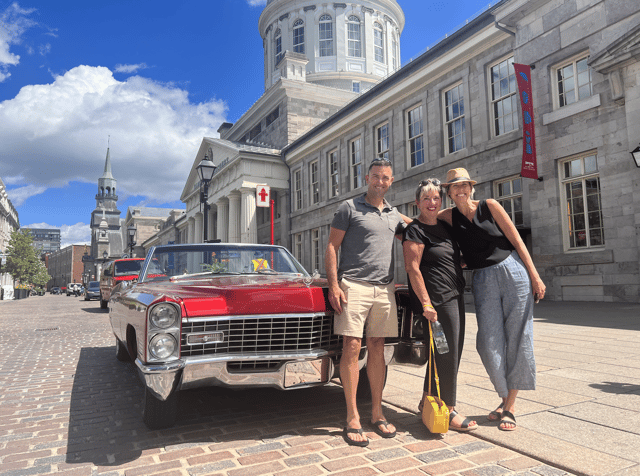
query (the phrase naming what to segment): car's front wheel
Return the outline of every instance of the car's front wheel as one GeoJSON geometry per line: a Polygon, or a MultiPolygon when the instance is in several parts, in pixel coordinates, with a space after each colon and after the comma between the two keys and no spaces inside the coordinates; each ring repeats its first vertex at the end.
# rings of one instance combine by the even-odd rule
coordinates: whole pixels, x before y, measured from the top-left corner
{"type": "Polygon", "coordinates": [[[161,400],[155,397],[149,389],[145,387],[144,399],[143,420],[146,426],[151,430],[167,428],[174,425],[177,417],[177,392],[173,392],[165,401],[161,400]]]}

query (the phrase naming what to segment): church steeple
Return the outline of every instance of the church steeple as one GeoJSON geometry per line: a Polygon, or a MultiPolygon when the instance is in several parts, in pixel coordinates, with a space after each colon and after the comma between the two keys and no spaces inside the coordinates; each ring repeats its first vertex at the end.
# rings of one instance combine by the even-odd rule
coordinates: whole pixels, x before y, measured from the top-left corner
{"type": "Polygon", "coordinates": [[[116,188],[117,181],[112,174],[111,167],[110,150],[108,147],[107,151],[103,175],[98,181],[98,193],[96,196],[96,208],[103,208],[109,210],[115,210],[117,201],[116,188]]]}

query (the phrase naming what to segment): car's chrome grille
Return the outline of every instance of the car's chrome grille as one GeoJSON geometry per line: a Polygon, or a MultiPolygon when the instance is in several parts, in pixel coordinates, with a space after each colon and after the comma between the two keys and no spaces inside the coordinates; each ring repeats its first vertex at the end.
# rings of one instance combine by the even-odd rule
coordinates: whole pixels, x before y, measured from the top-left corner
{"type": "Polygon", "coordinates": [[[313,314],[287,316],[277,315],[236,317],[223,319],[197,319],[182,325],[181,352],[182,357],[214,354],[251,355],[270,353],[283,353],[335,348],[341,348],[341,338],[333,333],[333,315],[313,314]],[[223,342],[213,342],[191,345],[187,345],[187,335],[192,334],[217,332],[224,335],[223,342]]]}

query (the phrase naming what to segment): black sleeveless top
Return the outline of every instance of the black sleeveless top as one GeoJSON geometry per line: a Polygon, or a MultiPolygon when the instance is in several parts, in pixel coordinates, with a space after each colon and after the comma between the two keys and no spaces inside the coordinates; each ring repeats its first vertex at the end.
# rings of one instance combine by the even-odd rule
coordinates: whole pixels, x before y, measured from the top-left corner
{"type": "Polygon", "coordinates": [[[457,242],[462,252],[464,261],[469,269],[478,269],[488,267],[501,262],[508,257],[515,248],[505,236],[493,217],[486,200],[481,200],[472,221],[465,216],[456,208],[452,208],[452,235],[457,242]]]}

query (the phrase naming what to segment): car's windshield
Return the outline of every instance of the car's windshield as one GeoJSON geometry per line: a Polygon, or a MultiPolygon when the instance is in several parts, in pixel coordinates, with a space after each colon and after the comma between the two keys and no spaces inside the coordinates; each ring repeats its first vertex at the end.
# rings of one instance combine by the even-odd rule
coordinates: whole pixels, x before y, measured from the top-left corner
{"type": "Polygon", "coordinates": [[[205,276],[215,274],[231,275],[236,274],[295,274],[301,276],[308,276],[307,272],[286,249],[277,246],[259,245],[248,245],[207,244],[203,245],[189,245],[157,247],[147,259],[142,281],[155,280],[178,279],[182,277],[205,276]]]}
{"type": "Polygon", "coordinates": [[[88,289],[99,289],[99,287],[100,283],[97,281],[92,281],[88,283],[88,289]]]}
{"type": "Polygon", "coordinates": [[[143,260],[139,260],[123,261],[117,261],[115,264],[115,276],[125,276],[138,275],[140,271],[143,260]]]}

